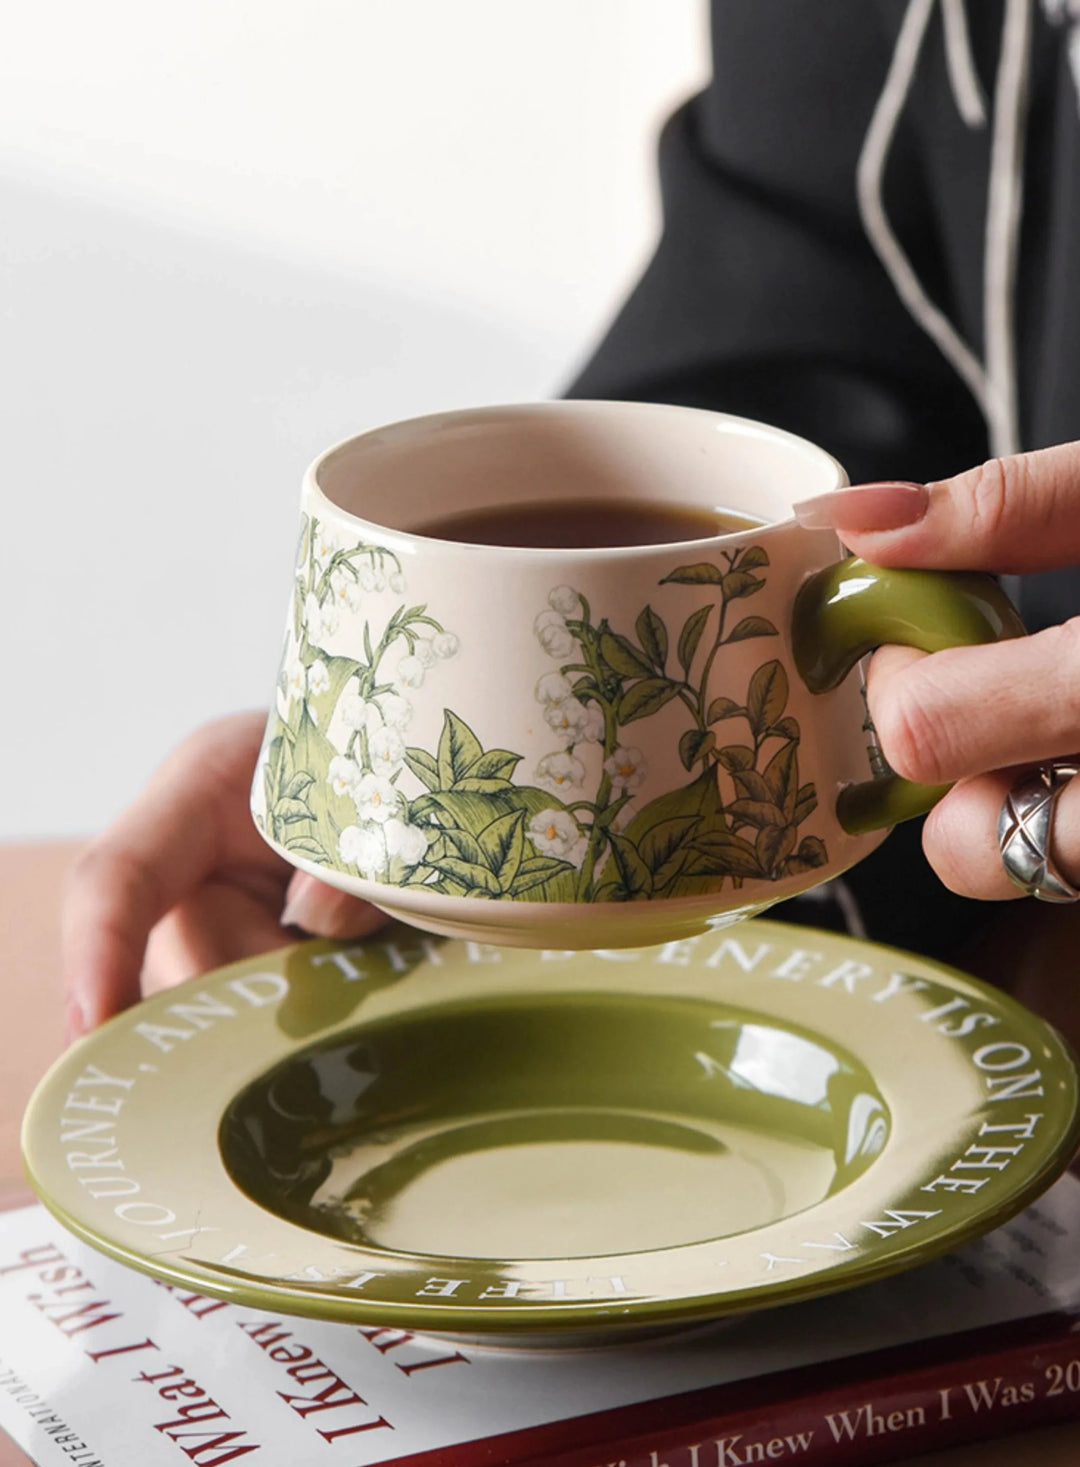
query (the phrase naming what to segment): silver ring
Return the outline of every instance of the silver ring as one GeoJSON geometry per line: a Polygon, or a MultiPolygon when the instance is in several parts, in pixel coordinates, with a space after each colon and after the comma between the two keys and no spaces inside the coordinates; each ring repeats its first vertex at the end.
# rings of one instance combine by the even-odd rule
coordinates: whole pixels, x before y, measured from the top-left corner
{"type": "Polygon", "coordinates": [[[1080,901],[1080,891],[1069,883],[1055,866],[1052,854],[1054,812],[1059,795],[1073,777],[1080,773],[1080,763],[1072,761],[1052,761],[1025,774],[1010,791],[998,817],[997,836],[1004,869],[1011,880],[1028,895],[1054,904],[1080,901]]]}

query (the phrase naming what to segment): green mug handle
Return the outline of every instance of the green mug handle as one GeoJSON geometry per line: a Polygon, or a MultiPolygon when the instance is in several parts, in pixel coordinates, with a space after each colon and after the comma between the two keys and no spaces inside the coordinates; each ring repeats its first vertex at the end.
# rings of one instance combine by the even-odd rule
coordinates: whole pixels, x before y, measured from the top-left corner
{"type": "MultiPolygon", "coordinates": [[[[1022,635],[1026,631],[1015,608],[992,577],[978,573],[879,568],[853,556],[810,575],[797,594],[792,615],[793,658],[797,670],[811,693],[823,693],[836,687],[862,657],[886,642],[932,652],[955,646],[977,645],[1022,635]]],[[[852,835],[885,828],[927,812],[946,792],[950,785],[922,785],[893,774],[842,787],[835,806],[840,825],[852,835]]]]}

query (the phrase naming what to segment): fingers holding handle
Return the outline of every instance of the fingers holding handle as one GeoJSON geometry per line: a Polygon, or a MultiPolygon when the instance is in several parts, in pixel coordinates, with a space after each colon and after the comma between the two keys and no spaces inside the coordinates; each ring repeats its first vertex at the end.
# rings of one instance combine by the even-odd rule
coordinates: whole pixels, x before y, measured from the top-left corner
{"type": "MultiPolygon", "coordinates": [[[[1021,636],[1024,630],[1017,613],[995,582],[987,576],[907,570],[886,570],[854,557],[815,573],[801,587],[794,606],[792,629],[794,664],[811,692],[824,692],[838,685],[860,659],[885,642],[930,652],[1021,636]]],[[[844,787],[837,800],[837,818],[850,834],[882,829],[927,811],[944,795],[948,785],[915,781],[894,775],[844,787]]]]}

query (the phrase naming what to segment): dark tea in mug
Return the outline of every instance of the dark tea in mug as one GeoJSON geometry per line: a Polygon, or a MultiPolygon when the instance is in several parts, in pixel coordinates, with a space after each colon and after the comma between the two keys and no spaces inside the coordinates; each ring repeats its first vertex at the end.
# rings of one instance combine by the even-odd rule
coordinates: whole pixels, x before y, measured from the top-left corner
{"type": "Polygon", "coordinates": [[[751,529],[763,521],[725,509],[672,502],[604,499],[551,502],[524,501],[459,512],[424,523],[418,532],[433,539],[501,547],[568,549],[663,545],[705,539],[751,529]]]}

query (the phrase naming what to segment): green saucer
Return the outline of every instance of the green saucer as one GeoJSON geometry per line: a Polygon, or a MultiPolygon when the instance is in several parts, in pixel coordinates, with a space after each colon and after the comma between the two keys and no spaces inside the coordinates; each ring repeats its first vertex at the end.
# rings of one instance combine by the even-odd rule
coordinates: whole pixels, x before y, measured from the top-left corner
{"type": "Polygon", "coordinates": [[[267,1310],[508,1342],[599,1342],[637,1329],[669,1327],[838,1290],[915,1265],[999,1224],[1034,1198],[1066,1167],[1080,1139],[1075,1063],[1057,1033],[998,991],[904,953],[780,923],[754,921],[701,938],[633,952],[534,953],[436,938],[397,926],[360,945],[311,942],[224,969],[138,1005],[74,1047],[46,1075],[27,1110],[22,1144],[32,1185],[65,1225],[102,1251],[171,1283],[267,1310]]]}

